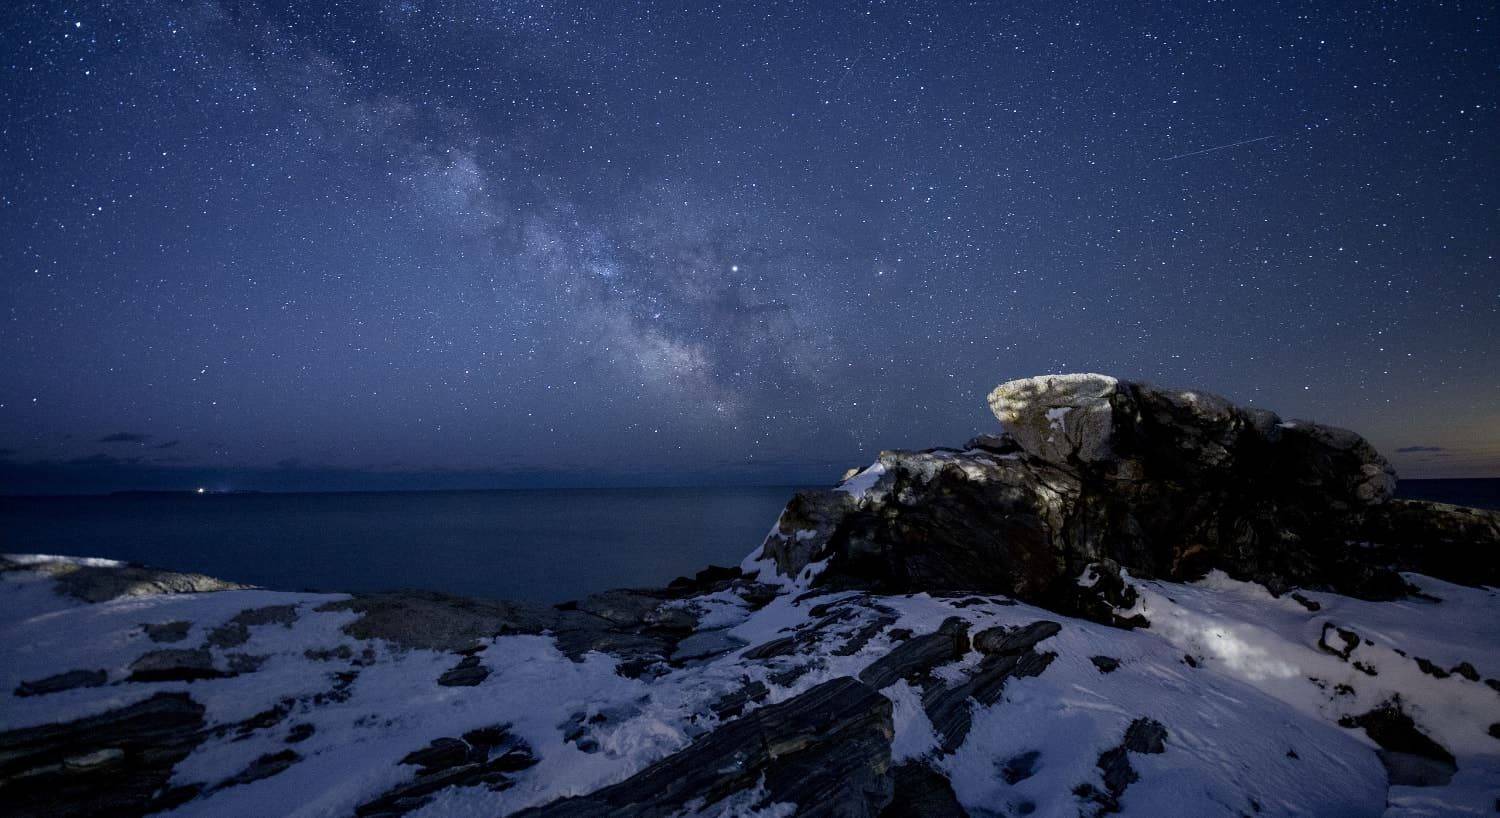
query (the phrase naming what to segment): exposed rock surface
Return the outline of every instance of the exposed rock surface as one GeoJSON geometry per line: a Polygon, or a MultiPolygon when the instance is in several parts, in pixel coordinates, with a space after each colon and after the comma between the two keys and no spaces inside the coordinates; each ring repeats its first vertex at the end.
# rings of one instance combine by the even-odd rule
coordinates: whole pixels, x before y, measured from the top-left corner
{"type": "Polygon", "coordinates": [[[437,683],[442,686],[457,687],[475,686],[483,682],[489,675],[489,671],[477,656],[466,656],[456,665],[443,673],[439,678],[437,683]]]}
{"type": "Polygon", "coordinates": [[[537,760],[529,746],[510,732],[507,723],[469,731],[460,738],[438,738],[425,747],[410,753],[399,763],[419,767],[415,778],[357,807],[356,814],[363,817],[402,815],[428,803],[434,793],[447,788],[483,786],[496,793],[514,785],[516,774],[535,765],[537,760]]]}
{"type": "Polygon", "coordinates": [[[1389,774],[1392,784],[1415,786],[1429,786],[1448,783],[1457,769],[1453,754],[1419,730],[1398,701],[1391,701],[1365,713],[1344,718],[1341,722],[1344,726],[1362,728],[1381,748],[1379,755],[1389,774]]]}
{"type": "Polygon", "coordinates": [[[131,664],[129,680],[139,682],[182,681],[217,678],[228,674],[215,667],[213,657],[207,649],[161,649],[144,654],[131,664]]]}
{"type": "Polygon", "coordinates": [[[249,640],[249,628],[275,624],[290,627],[297,617],[296,605],[275,605],[241,611],[225,623],[211,630],[207,637],[208,644],[223,648],[237,647],[249,640]]]}
{"type": "Polygon", "coordinates": [[[880,818],[968,818],[969,814],[958,800],[948,779],[928,765],[920,762],[906,762],[892,769],[892,776],[894,788],[892,800],[880,814],[880,818]]]}
{"type": "Polygon", "coordinates": [[[182,573],[105,560],[64,560],[52,559],[36,562],[21,562],[12,557],[0,556],[0,573],[16,570],[40,571],[54,578],[58,592],[86,602],[96,603],[127,596],[147,596],[182,593],[199,593],[250,587],[194,573],[182,573]]]}
{"type": "Polygon", "coordinates": [[[969,649],[969,640],[967,634],[967,624],[961,618],[951,617],[943,622],[934,633],[912,638],[894,647],[891,651],[864,670],[859,677],[861,681],[878,690],[888,686],[900,679],[924,672],[938,664],[959,660],[969,649]]]}
{"type": "Polygon", "coordinates": [[[185,621],[175,621],[159,624],[143,624],[143,631],[151,641],[162,643],[172,643],[181,641],[187,638],[192,623],[185,621]]]}
{"type": "Polygon", "coordinates": [[[1042,620],[1018,629],[991,628],[981,632],[974,637],[974,647],[981,652],[990,655],[1005,655],[1018,654],[1028,651],[1040,642],[1057,634],[1061,629],[1061,625],[1055,622],[1042,620]]]}
{"type": "Polygon", "coordinates": [[[1302,421],[1285,421],[1267,410],[1241,408],[1204,391],[1162,389],[1095,375],[1037,377],[1000,385],[989,399],[1006,432],[974,439],[963,451],[882,452],[877,463],[836,489],[800,492],[789,504],[761,552],[784,574],[830,588],[863,588],[885,592],[957,590],[1001,592],[1107,622],[1110,610],[1131,605],[1127,586],[1080,589],[1079,578],[1092,567],[1106,573],[1118,565],[1134,576],[1191,581],[1214,569],[1281,591],[1296,587],[1333,589],[1365,598],[1396,598],[1408,590],[1395,571],[1410,570],[1465,583],[1500,583],[1500,514],[1423,502],[1391,500],[1395,473],[1374,448],[1354,432],[1302,421]],[[1090,602],[1109,591],[1121,596],[1102,606],[1090,602]]]}
{"type": "Polygon", "coordinates": [[[890,701],[856,679],[847,677],[828,681],[788,701],[763,708],[719,728],[687,748],[656,763],[624,781],[585,796],[565,799],[519,814],[533,818],[545,816],[668,816],[693,804],[708,806],[760,785],[765,789],[763,804],[794,804],[798,816],[875,817],[891,801],[890,742],[893,732],[890,701]]]}
{"type": "Polygon", "coordinates": [[[1166,729],[1157,721],[1142,718],[1134,720],[1129,726],[1121,743],[1101,754],[1096,763],[1102,779],[1102,789],[1091,782],[1085,782],[1074,788],[1074,794],[1087,806],[1083,813],[1098,816],[1121,811],[1120,799],[1129,785],[1139,780],[1139,775],[1132,765],[1129,754],[1160,754],[1165,752],[1166,729]]]}
{"type": "Polygon", "coordinates": [[[71,722],[0,733],[0,802],[9,816],[103,815],[120,816],[140,815],[171,806],[162,799],[174,765],[203,740],[204,708],[183,693],[160,693],[144,701],[71,722]]]}
{"type": "Polygon", "coordinates": [[[39,680],[22,682],[14,691],[14,695],[21,697],[51,694],[83,687],[97,687],[106,683],[108,676],[107,671],[99,670],[75,670],[53,675],[39,680]]]}
{"type": "Polygon", "coordinates": [[[987,655],[972,675],[958,683],[932,686],[922,697],[922,705],[939,739],[939,745],[944,752],[953,752],[962,744],[972,727],[972,703],[982,707],[995,704],[1000,698],[1006,683],[1010,678],[1036,676],[1042,673],[1056,656],[1051,653],[1038,654],[1028,648],[1023,652],[987,655]]]}

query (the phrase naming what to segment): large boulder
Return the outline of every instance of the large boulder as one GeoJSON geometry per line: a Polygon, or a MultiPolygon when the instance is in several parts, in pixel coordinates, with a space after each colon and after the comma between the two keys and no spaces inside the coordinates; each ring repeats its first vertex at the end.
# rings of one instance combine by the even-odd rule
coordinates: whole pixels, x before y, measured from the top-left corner
{"type": "Polygon", "coordinates": [[[1205,391],[1155,388],[1098,374],[1035,377],[1001,384],[988,397],[1003,432],[976,437],[963,450],[889,451],[836,489],[798,493],[758,555],[805,584],[895,592],[934,591],[1000,592],[1105,621],[1133,598],[1120,573],[1187,581],[1215,568],[1281,592],[1294,586],[1331,589],[1368,598],[1389,598],[1406,593],[1397,570],[1415,570],[1460,582],[1500,582],[1500,516],[1437,504],[1392,501],[1395,471],[1368,442],[1354,432],[1304,421],[1285,421],[1269,410],[1241,407],[1205,391]]]}
{"type": "Polygon", "coordinates": [[[988,397],[989,406],[1013,439],[1027,452],[1046,461],[1066,465],[1073,462],[1096,463],[1112,458],[1113,428],[1115,424],[1113,399],[1119,391],[1120,382],[1112,377],[1094,374],[1069,374],[1024,379],[1007,382],[994,389],[988,397]]]}
{"type": "Polygon", "coordinates": [[[989,396],[990,407],[1011,438],[1031,457],[1100,477],[1137,481],[1256,477],[1277,478],[1316,493],[1318,501],[1343,507],[1375,505],[1389,500],[1395,489],[1395,471],[1366,440],[1351,431],[1303,421],[1285,421],[1266,409],[1237,407],[1224,398],[1201,390],[1164,389],[1091,374],[1034,377],[1000,384],[989,396]]]}

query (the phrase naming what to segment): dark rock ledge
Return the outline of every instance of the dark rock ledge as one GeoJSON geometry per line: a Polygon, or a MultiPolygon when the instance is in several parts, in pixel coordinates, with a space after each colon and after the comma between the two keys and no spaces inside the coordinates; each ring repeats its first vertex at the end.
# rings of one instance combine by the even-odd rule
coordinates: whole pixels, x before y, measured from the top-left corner
{"type": "Polygon", "coordinates": [[[1397,572],[1411,570],[1462,584],[1500,584],[1500,513],[1394,498],[1395,472],[1371,445],[1354,432],[1304,421],[1285,421],[1268,410],[1243,408],[1207,392],[1159,388],[1098,375],[1043,376],[1000,385],[990,396],[990,405],[1006,431],[972,439],[962,450],[882,451],[874,471],[854,481],[869,484],[865,491],[809,490],[794,496],[760,552],[786,576],[799,576],[810,564],[829,561],[813,584],[830,590],[855,588],[887,593],[956,591],[1004,594],[1070,614],[1128,626],[1116,613],[1134,603],[1134,592],[1120,578],[1121,567],[1136,577],[1189,581],[1214,568],[1282,593],[1297,587],[1329,590],[1366,599],[1392,599],[1410,591],[1397,572]]]}

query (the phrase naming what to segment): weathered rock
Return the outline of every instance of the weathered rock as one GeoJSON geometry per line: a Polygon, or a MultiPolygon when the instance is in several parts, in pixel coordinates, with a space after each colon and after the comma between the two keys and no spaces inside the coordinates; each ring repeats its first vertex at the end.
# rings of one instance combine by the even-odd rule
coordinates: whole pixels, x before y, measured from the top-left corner
{"type": "Polygon", "coordinates": [[[159,624],[145,624],[141,627],[151,641],[161,643],[174,643],[186,639],[192,623],[187,621],[175,621],[159,624]]]}
{"type": "Polygon", "coordinates": [[[1419,572],[1464,584],[1500,585],[1500,512],[1418,500],[1393,500],[1367,512],[1360,539],[1368,559],[1386,563],[1398,570],[1419,572]]]}
{"type": "Polygon", "coordinates": [[[144,654],[133,662],[130,667],[131,672],[127,680],[135,682],[188,681],[226,677],[230,674],[215,668],[212,656],[207,649],[161,649],[144,654]]]}
{"type": "MultiPolygon", "coordinates": [[[[623,590],[596,594],[580,601],[554,606],[523,602],[480,600],[426,591],[406,591],[363,595],[322,606],[319,610],[354,610],[362,616],[343,628],[345,633],[358,639],[381,638],[403,647],[464,652],[483,647],[496,636],[550,632],[561,652],[576,660],[594,650],[623,658],[622,669],[643,669],[672,655],[679,641],[684,641],[686,623],[697,621],[692,613],[675,606],[663,606],[672,596],[663,591],[623,590]]],[[[679,659],[690,658],[711,641],[718,645],[729,644],[722,635],[697,639],[679,659]]]]}
{"type": "Polygon", "coordinates": [[[1325,622],[1319,640],[1318,647],[1323,651],[1347,660],[1360,643],[1359,636],[1352,631],[1342,628],[1331,622],[1325,622]]]}
{"type": "Polygon", "coordinates": [[[1090,657],[1091,663],[1102,673],[1106,674],[1111,673],[1120,667],[1120,660],[1111,657],[1100,655],[1090,657]]]}
{"type": "Polygon", "coordinates": [[[1019,628],[1009,629],[999,627],[987,629],[976,634],[973,641],[974,647],[982,653],[994,655],[1005,655],[1022,653],[1030,650],[1038,643],[1060,632],[1061,624],[1052,621],[1040,620],[1019,628]]]}
{"type": "Polygon", "coordinates": [[[288,731],[285,740],[288,743],[299,743],[306,740],[316,733],[316,728],[314,724],[304,722],[292,726],[288,731]]]}
{"type": "Polygon", "coordinates": [[[1129,753],[1159,754],[1165,752],[1166,728],[1152,719],[1139,718],[1133,721],[1128,727],[1122,743],[1100,754],[1096,763],[1102,778],[1104,789],[1100,790],[1091,783],[1084,783],[1074,789],[1074,794],[1093,808],[1092,815],[1097,816],[1120,811],[1119,800],[1129,785],[1140,779],[1130,762],[1129,753]]]}
{"type": "Polygon", "coordinates": [[[843,644],[833,649],[831,653],[836,656],[849,656],[857,654],[862,650],[881,632],[898,620],[898,616],[893,613],[875,615],[862,624],[851,633],[843,644]]]}
{"type": "Polygon", "coordinates": [[[238,613],[228,621],[210,631],[206,638],[208,644],[222,648],[238,647],[249,640],[249,627],[277,624],[290,628],[297,615],[296,605],[278,605],[245,610],[238,613]]]}
{"type": "Polygon", "coordinates": [[[184,693],[161,693],[143,701],[80,720],[0,733],[0,801],[7,816],[99,815],[134,816],[167,808],[165,789],[176,763],[187,756],[204,738],[204,708],[184,693]]]}
{"type": "Polygon", "coordinates": [[[456,766],[470,761],[471,747],[463,740],[452,738],[439,738],[434,740],[426,747],[412,752],[401,759],[400,764],[418,766],[423,774],[456,766]]]}
{"type": "Polygon", "coordinates": [[[891,801],[890,742],[893,732],[890,701],[853,678],[846,677],[823,683],[787,701],[763,707],[698,739],[695,743],[619,783],[584,796],[567,798],[518,814],[524,816],[666,816],[684,809],[691,802],[708,806],[763,783],[769,802],[795,804],[798,816],[874,817],[891,801]]]}
{"type": "Polygon", "coordinates": [[[948,779],[928,765],[918,761],[909,761],[893,768],[891,772],[894,787],[892,801],[880,814],[880,818],[968,818],[968,813],[959,802],[948,779]]]}
{"type": "Polygon", "coordinates": [[[782,573],[827,589],[858,588],[888,593],[961,591],[999,593],[1111,624],[1141,625],[1116,619],[1115,611],[1131,606],[1133,594],[1116,569],[1113,581],[1080,585],[1078,579],[1092,566],[1116,566],[1141,577],[1192,581],[1212,569],[1264,584],[1277,594],[1297,587],[1329,589],[1369,599],[1395,598],[1409,591],[1397,572],[1408,569],[1463,583],[1500,583],[1500,514],[1391,499],[1395,473],[1369,444],[1353,432],[1301,421],[1285,422],[1266,410],[1239,407],[1206,392],[1158,388],[1094,375],[1035,378],[1000,385],[990,399],[1007,433],[974,440],[965,451],[882,452],[878,461],[838,490],[801,492],[790,502],[760,553],[782,573]]]}
{"type": "Polygon", "coordinates": [[[746,650],[740,655],[745,659],[759,661],[791,654],[796,650],[800,642],[796,635],[776,638],[746,650]]]}
{"type": "Polygon", "coordinates": [[[476,686],[489,677],[490,670],[482,664],[479,656],[466,656],[457,664],[443,673],[438,680],[440,686],[458,687],[476,686]]]}
{"type": "Polygon", "coordinates": [[[245,738],[255,731],[275,726],[285,719],[296,700],[289,698],[284,698],[274,706],[255,714],[234,726],[234,730],[239,738],[245,738]]]}
{"type": "Polygon", "coordinates": [[[1338,723],[1345,728],[1362,728],[1379,747],[1378,756],[1386,768],[1392,785],[1433,786],[1448,784],[1457,769],[1455,759],[1451,753],[1418,729],[1410,716],[1403,710],[1399,701],[1389,701],[1370,711],[1356,716],[1344,716],[1338,723]]]}
{"type": "Polygon", "coordinates": [[[1141,718],[1133,721],[1127,729],[1122,745],[1126,749],[1132,752],[1147,754],[1159,754],[1165,752],[1165,740],[1167,736],[1167,730],[1163,725],[1153,719],[1141,718]]]}
{"type": "Polygon", "coordinates": [[[923,708],[940,740],[939,745],[944,752],[953,752],[962,744],[972,726],[971,699],[983,706],[992,705],[999,701],[1006,681],[1012,677],[1027,677],[1040,675],[1056,656],[1052,653],[1037,654],[1033,650],[1018,654],[996,655],[986,656],[975,672],[962,682],[951,685],[937,685],[928,689],[922,696],[923,708]]]}
{"type": "Polygon", "coordinates": [[[408,754],[400,763],[420,767],[416,777],[357,807],[355,811],[358,816],[399,816],[423,806],[439,791],[451,787],[485,786],[495,792],[514,786],[516,774],[536,764],[537,760],[526,742],[510,733],[507,723],[465,732],[463,739],[439,738],[424,748],[408,754]]]}
{"type": "Polygon", "coordinates": [[[33,681],[24,681],[14,690],[14,695],[21,697],[44,695],[84,687],[96,687],[105,684],[107,680],[107,672],[103,670],[73,670],[33,681]]]}
{"type": "Polygon", "coordinates": [[[710,565],[698,571],[693,577],[678,577],[668,584],[668,589],[676,593],[687,595],[697,595],[710,593],[730,587],[737,580],[742,579],[742,572],[738,566],[726,566],[710,565]]]}
{"type": "Polygon", "coordinates": [[[780,515],[775,528],[765,541],[761,558],[774,560],[779,572],[795,577],[815,560],[815,555],[826,551],[831,536],[856,504],[849,494],[837,491],[805,490],[796,493],[780,515]]]}
{"type": "MultiPolygon", "coordinates": [[[[617,589],[594,594],[573,604],[575,609],[607,620],[614,625],[639,625],[645,623],[648,617],[662,605],[663,597],[658,594],[628,589],[617,589]]],[[[694,624],[691,618],[686,624],[686,629],[691,630],[694,624]]]]}
{"type": "Polygon", "coordinates": [[[745,684],[738,689],[722,696],[710,706],[710,710],[722,721],[740,716],[749,704],[762,702],[769,694],[769,690],[763,682],[753,681],[745,684]]]}
{"type": "Polygon", "coordinates": [[[304,651],[304,658],[315,661],[327,661],[340,660],[347,661],[353,658],[353,649],[347,645],[339,645],[333,648],[309,648],[304,651]]]}
{"type": "Polygon", "coordinates": [[[38,572],[54,578],[57,592],[86,602],[95,603],[128,596],[143,596],[245,589],[251,587],[198,574],[166,571],[128,563],[109,565],[92,565],[66,560],[55,560],[33,563],[24,563],[0,556],[0,571],[24,570],[38,572]]]}
{"type": "Polygon", "coordinates": [[[221,789],[250,783],[277,775],[301,760],[301,755],[290,749],[259,756],[243,770],[234,776],[219,783],[214,789],[221,789]]]}
{"type": "Polygon", "coordinates": [[[743,582],[738,585],[736,592],[738,596],[745,601],[750,611],[756,611],[773,601],[780,592],[776,586],[764,583],[754,582],[743,582]]]}
{"type": "Polygon", "coordinates": [[[1113,457],[1114,409],[1111,400],[1116,396],[1120,382],[1113,377],[1090,374],[1074,374],[1023,379],[1002,384],[990,393],[988,401],[991,410],[1021,449],[1047,462],[1066,464],[1074,462],[1097,463],[1113,457]]]}
{"type": "Polygon", "coordinates": [[[860,680],[878,690],[886,687],[903,678],[924,672],[939,664],[955,661],[970,649],[966,621],[958,617],[950,617],[943,622],[935,632],[902,642],[862,671],[859,676],[860,680]]]}
{"type": "Polygon", "coordinates": [[[347,600],[324,604],[319,611],[351,610],[360,614],[360,618],[344,627],[344,633],[359,639],[381,638],[406,648],[458,651],[481,644],[496,636],[521,633],[534,634],[553,626],[559,618],[550,607],[538,604],[486,601],[426,591],[404,591],[387,593],[359,595],[347,600]]]}

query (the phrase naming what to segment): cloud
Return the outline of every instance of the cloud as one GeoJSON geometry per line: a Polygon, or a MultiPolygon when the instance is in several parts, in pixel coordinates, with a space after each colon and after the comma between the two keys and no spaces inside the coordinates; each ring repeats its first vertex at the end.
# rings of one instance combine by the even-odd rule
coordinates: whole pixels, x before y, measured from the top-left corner
{"type": "Polygon", "coordinates": [[[93,467],[104,466],[108,467],[137,464],[141,461],[140,457],[121,458],[104,453],[98,453],[62,461],[62,465],[71,466],[88,466],[93,467]]]}
{"type": "Polygon", "coordinates": [[[150,439],[151,435],[138,433],[124,432],[118,432],[101,437],[97,442],[104,443],[135,443],[140,444],[145,442],[150,439]]]}
{"type": "Polygon", "coordinates": [[[1397,448],[1395,451],[1402,454],[1417,453],[1437,453],[1447,451],[1445,447],[1437,446],[1414,445],[1397,448]]]}
{"type": "Polygon", "coordinates": [[[161,450],[162,449],[169,449],[178,446],[181,441],[174,439],[155,445],[153,448],[161,450]]]}

